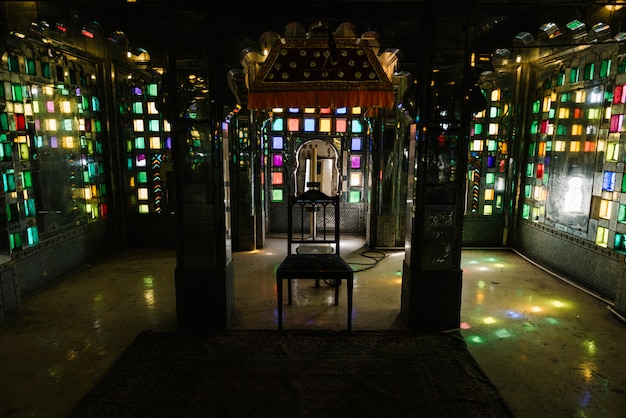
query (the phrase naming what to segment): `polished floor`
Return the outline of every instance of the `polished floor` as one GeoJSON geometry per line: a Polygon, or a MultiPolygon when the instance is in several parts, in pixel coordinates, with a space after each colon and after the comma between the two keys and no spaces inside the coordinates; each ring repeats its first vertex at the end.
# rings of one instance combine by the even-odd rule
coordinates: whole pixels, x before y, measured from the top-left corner
{"type": "MultiPolygon", "coordinates": [[[[626,325],[607,309],[608,302],[590,295],[543,270],[512,251],[504,249],[464,249],[462,258],[463,280],[461,331],[472,354],[494,384],[498,387],[516,417],[626,417],[626,325]]],[[[176,327],[174,280],[175,255],[173,250],[145,248],[124,251],[114,257],[106,256],[82,267],[46,289],[25,299],[19,313],[0,323],[0,417],[65,417],[115,361],[138,333],[144,330],[174,331],[176,327]]],[[[362,237],[343,236],[342,253],[357,272],[355,276],[353,330],[406,329],[399,316],[403,251],[371,251],[364,247],[362,237]]],[[[235,308],[230,329],[277,329],[274,269],[284,254],[284,239],[269,238],[265,250],[235,253],[235,308]]],[[[346,329],[345,288],[341,288],[339,306],[333,306],[333,289],[323,284],[317,289],[312,281],[300,281],[295,286],[294,305],[284,308],[284,329],[346,329]]]]}

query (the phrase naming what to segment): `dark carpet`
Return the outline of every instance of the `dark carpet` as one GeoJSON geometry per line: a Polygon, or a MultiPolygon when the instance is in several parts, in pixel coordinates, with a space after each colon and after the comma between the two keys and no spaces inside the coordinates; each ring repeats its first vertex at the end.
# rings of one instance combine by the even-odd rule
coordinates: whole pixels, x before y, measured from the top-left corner
{"type": "Polygon", "coordinates": [[[382,331],[227,331],[201,334],[181,333],[158,333],[147,331],[139,335],[102,379],[76,407],[70,418],[97,417],[186,417],[333,417],[395,417],[513,417],[507,404],[471,356],[459,332],[417,334],[410,332],[382,331]]]}

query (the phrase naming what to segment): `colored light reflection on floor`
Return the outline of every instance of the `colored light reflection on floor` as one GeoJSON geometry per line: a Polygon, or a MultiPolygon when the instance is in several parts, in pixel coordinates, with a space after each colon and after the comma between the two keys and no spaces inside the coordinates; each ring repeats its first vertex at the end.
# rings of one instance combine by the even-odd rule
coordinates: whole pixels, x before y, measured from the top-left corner
{"type": "Polygon", "coordinates": [[[506,316],[512,319],[519,319],[523,317],[520,313],[516,311],[509,310],[506,312],[506,316]]]}
{"type": "Polygon", "coordinates": [[[512,336],[512,334],[506,329],[500,329],[496,331],[495,334],[498,338],[508,338],[512,336]]]}
{"type": "Polygon", "coordinates": [[[584,345],[590,355],[595,355],[597,350],[596,344],[595,341],[590,340],[586,340],[588,341],[583,342],[584,345]]]}
{"type": "Polygon", "coordinates": [[[475,335],[468,337],[468,341],[470,341],[474,343],[480,344],[484,343],[484,340],[479,336],[475,335]]]}

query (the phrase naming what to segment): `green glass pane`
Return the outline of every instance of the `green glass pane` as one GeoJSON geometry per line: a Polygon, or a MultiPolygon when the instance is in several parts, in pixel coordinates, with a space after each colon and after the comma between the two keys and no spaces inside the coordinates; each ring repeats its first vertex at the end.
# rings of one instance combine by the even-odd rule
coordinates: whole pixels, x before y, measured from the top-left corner
{"type": "Polygon", "coordinates": [[[583,74],[584,80],[589,80],[593,79],[595,70],[595,64],[593,63],[588,63],[590,64],[586,64],[584,68],[584,76],[583,74]]]}
{"type": "Polygon", "coordinates": [[[89,172],[87,171],[83,171],[83,182],[85,183],[89,183],[90,178],[89,176],[89,172]]]}
{"type": "Polygon", "coordinates": [[[281,189],[273,189],[271,190],[272,200],[274,202],[280,202],[284,201],[284,197],[283,190],[281,189]]]}
{"type": "Polygon", "coordinates": [[[530,184],[526,184],[524,187],[524,196],[526,197],[530,197],[531,195],[532,190],[532,186],[530,184]]]}
{"type": "Polygon", "coordinates": [[[496,151],[497,147],[497,141],[495,140],[488,140],[487,143],[487,147],[488,151],[496,151]]]}
{"type": "Polygon", "coordinates": [[[132,112],[136,114],[143,114],[143,103],[141,102],[134,102],[132,105],[132,112]]]}
{"type": "Polygon", "coordinates": [[[361,200],[361,192],[359,191],[350,191],[349,194],[348,202],[351,203],[359,203],[361,200]]]}
{"type": "Polygon", "coordinates": [[[45,62],[43,62],[41,63],[42,69],[42,73],[44,77],[50,79],[51,77],[50,71],[50,67],[49,63],[45,62]]]}
{"type": "Polygon", "coordinates": [[[535,155],[536,148],[536,144],[535,142],[531,142],[529,145],[528,155],[533,156],[535,155]]]}
{"type": "Polygon", "coordinates": [[[485,178],[486,184],[494,184],[495,180],[495,173],[487,173],[486,176],[486,180],[485,178]]]}
{"type": "Polygon", "coordinates": [[[559,73],[557,77],[557,86],[563,86],[565,82],[565,74],[563,73],[559,73]]]}
{"type": "Polygon", "coordinates": [[[135,141],[134,145],[135,149],[145,149],[145,138],[143,137],[136,137],[134,143],[135,141]]]}
{"type": "Polygon", "coordinates": [[[15,175],[13,174],[6,174],[6,182],[7,186],[5,190],[10,191],[14,191],[16,190],[16,186],[15,175]]]}
{"type": "Polygon", "coordinates": [[[29,246],[37,245],[39,242],[37,226],[32,226],[27,229],[28,243],[29,246]]]}
{"type": "Polygon", "coordinates": [[[26,74],[31,75],[35,75],[36,73],[36,66],[35,61],[31,58],[25,58],[25,66],[26,74]]]}
{"type": "Polygon", "coordinates": [[[622,252],[626,251],[626,235],[618,233],[615,234],[614,243],[614,249],[617,251],[622,252]]]}
{"type": "Polygon", "coordinates": [[[2,151],[3,155],[2,160],[4,161],[8,161],[12,160],[12,144],[8,143],[3,143],[2,146],[2,151]]]}
{"type": "Polygon", "coordinates": [[[160,121],[157,119],[153,120],[150,120],[148,126],[149,131],[152,132],[159,132],[160,128],[160,121]]]}
{"type": "Polygon", "coordinates": [[[10,249],[13,250],[20,249],[22,246],[22,241],[20,233],[14,233],[10,235],[9,239],[10,243],[10,249]]]}
{"type": "Polygon", "coordinates": [[[618,222],[626,223],[626,205],[622,204],[620,204],[618,210],[618,216],[617,218],[618,222]]]}
{"type": "Polygon", "coordinates": [[[483,130],[483,125],[479,123],[476,123],[474,126],[474,133],[475,135],[479,135],[482,134],[483,130]]]}
{"type": "Polygon", "coordinates": [[[4,113],[0,113],[0,129],[6,131],[10,130],[9,129],[8,114],[3,112],[4,113]]]}
{"type": "Polygon", "coordinates": [[[526,176],[529,177],[533,177],[534,175],[534,164],[532,163],[528,163],[530,164],[527,164],[526,172],[526,176]]]}
{"type": "Polygon", "coordinates": [[[137,173],[137,179],[139,183],[147,183],[147,172],[143,171],[141,171],[137,173]]]}
{"type": "Polygon", "coordinates": [[[22,171],[23,179],[23,184],[25,188],[31,188],[33,187],[32,180],[32,176],[31,171],[24,171],[23,173],[22,171]]]}
{"type": "Polygon", "coordinates": [[[530,206],[526,204],[524,204],[523,207],[522,215],[524,219],[529,219],[530,217],[530,206]]]}
{"type": "Polygon", "coordinates": [[[23,101],[23,95],[22,86],[20,85],[12,84],[12,90],[13,100],[16,101],[23,101]]]}
{"type": "Polygon", "coordinates": [[[623,175],[622,179],[621,190],[622,193],[626,193],[626,175],[623,175]]]}
{"type": "Polygon", "coordinates": [[[541,109],[541,104],[539,100],[533,102],[532,111],[534,113],[539,113],[541,109]]]}
{"type": "Polygon", "coordinates": [[[531,130],[530,128],[531,134],[537,134],[539,130],[539,121],[533,121],[531,125],[531,130]]]}
{"type": "Polygon", "coordinates": [[[25,208],[26,216],[29,217],[35,217],[36,215],[36,211],[35,200],[33,199],[27,199],[25,202],[25,208]]]}
{"type": "Polygon", "coordinates": [[[600,69],[599,76],[602,77],[606,77],[610,74],[611,60],[602,60],[600,65],[600,69]]]}
{"type": "Polygon", "coordinates": [[[358,133],[362,132],[362,125],[360,120],[352,120],[352,127],[351,129],[353,133],[358,133]]]}
{"type": "Polygon", "coordinates": [[[158,94],[158,85],[156,84],[148,84],[147,89],[147,94],[150,96],[154,96],[155,98],[158,94]]]}

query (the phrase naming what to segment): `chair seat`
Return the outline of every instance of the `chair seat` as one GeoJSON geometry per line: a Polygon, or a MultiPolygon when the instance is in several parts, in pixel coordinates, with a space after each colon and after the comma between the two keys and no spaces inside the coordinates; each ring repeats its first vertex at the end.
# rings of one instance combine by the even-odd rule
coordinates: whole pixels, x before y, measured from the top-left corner
{"type": "Polygon", "coordinates": [[[336,274],[333,278],[346,278],[353,274],[353,270],[349,264],[341,257],[335,254],[291,254],[286,256],[279,266],[276,273],[281,279],[292,278],[314,279],[322,277],[330,277],[336,274]]]}

